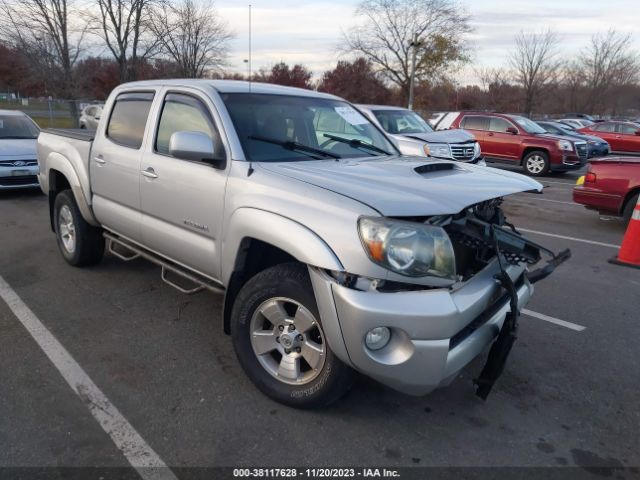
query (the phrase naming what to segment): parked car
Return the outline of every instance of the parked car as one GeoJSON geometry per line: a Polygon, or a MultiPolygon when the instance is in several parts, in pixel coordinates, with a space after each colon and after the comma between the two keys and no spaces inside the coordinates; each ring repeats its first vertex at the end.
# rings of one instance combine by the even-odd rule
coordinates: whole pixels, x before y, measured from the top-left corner
{"type": "Polygon", "coordinates": [[[79,121],[79,125],[81,129],[96,130],[103,110],[103,105],[91,105],[83,108],[79,121]]]}
{"type": "Polygon", "coordinates": [[[356,105],[373,123],[386,132],[403,154],[408,155],[423,156],[441,159],[454,160],[462,162],[485,164],[482,155],[480,145],[472,134],[463,130],[435,131],[428,122],[415,112],[406,108],[378,105],[356,105]]]}
{"type": "Polygon", "coordinates": [[[583,134],[560,122],[548,121],[537,121],[536,123],[542,127],[545,131],[554,135],[561,136],[587,142],[588,158],[605,156],[610,153],[610,146],[606,141],[596,136],[583,134]]]}
{"type": "Polygon", "coordinates": [[[481,112],[458,112],[454,115],[447,114],[438,125],[438,129],[453,128],[462,128],[472,133],[480,144],[486,162],[500,162],[510,164],[521,165],[525,172],[534,176],[541,176],[550,171],[559,172],[581,168],[586,162],[588,153],[586,142],[549,134],[541,127],[529,119],[515,115],[481,112]]]}
{"type": "Polygon", "coordinates": [[[37,176],[38,170],[36,147],[40,130],[36,123],[29,117],[20,111],[0,110],[0,190],[39,187],[37,176]]]}
{"type": "Polygon", "coordinates": [[[640,124],[632,122],[610,121],[596,124],[579,129],[578,131],[586,134],[598,136],[609,143],[613,152],[622,153],[636,153],[640,154],[640,124]]]}
{"type": "Polygon", "coordinates": [[[557,121],[571,126],[576,129],[584,128],[595,123],[594,121],[588,119],[582,118],[564,118],[557,121]]]}
{"type": "Polygon", "coordinates": [[[595,122],[596,121],[598,121],[592,116],[587,114],[570,112],[564,114],[564,118],[571,119],[583,119],[595,122]]]}
{"type": "Polygon", "coordinates": [[[580,179],[573,191],[573,198],[575,202],[585,205],[587,208],[597,210],[602,214],[622,216],[628,222],[636,205],[640,191],[640,158],[620,157],[607,157],[590,161],[586,175],[580,179]]]}
{"type": "Polygon", "coordinates": [[[107,240],[110,252],[126,260],[142,257],[162,266],[162,280],[186,293],[208,289],[224,295],[223,317],[224,331],[230,333],[240,366],[259,389],[278,401],[296,407],[314,407],[334,401],[348,390],[355,370],[400,391],[420,396],[451,381],[464,366],[493,343],[492,355],[478,381],[478,395],[485,398],[503,367],[513,339],[519,310],[527,305],[535,284],[568,258],[569,252],[554,255],[546,267],[528,273],[526,265],[538,262],[546,250],[510,228],[500,207],[502,196],[524,191],[542,191],[542,184],[519,174],[441,160],[402,156],[385,134],[347,102],[330,94],[259,83],[180,79],[137,82],[118,86],[110,95],[96,133],[45,131],[38,140],[39,180],[49,199],[51,224],[62,257],[74,267],[99,263],[107,240]]]}

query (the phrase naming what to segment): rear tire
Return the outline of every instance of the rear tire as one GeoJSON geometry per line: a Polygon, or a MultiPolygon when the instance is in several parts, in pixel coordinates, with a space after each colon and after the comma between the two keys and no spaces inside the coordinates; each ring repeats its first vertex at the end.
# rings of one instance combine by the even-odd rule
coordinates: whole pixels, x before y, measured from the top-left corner
{"type": "Polygon", "coordinates": [[[629,198],[625,204],[623,211],[623,217],[626,224],[630,222],[633,211],[638,201],[640,193],[636,193],[629,198]]]}
{"type": "Polygon", "coordinates": [[[54,204],[54,227],[58,246],[65,260],[71,265],[79,267],[97,264],[101,261],[104,254],[105,242],[101,229],[93,227],[85,221],[80,212],[71,190],[65,190],[56,196],[54,204]]]}
{"type": "Polygon", "coordinates": [[[537,151],[531,151],[524,157],[522,165],[526,173],[529,175],[537,177],[545,175],[550,170],[550,161],[547,153],[541,150],[537,151]]]}
{"type": "Polygon", "coordinates": [[[313,408],[325,406],[339,399],[351,388],[354,371],[338,359],[328,346],[322,327],[313,290],[306,267],[295,262],[273,266],[257,274],[242,287],[234,303],[231,315],[231,333],[234,348],[240,364],[248,377],[264,394],[281,403],[296,408],[313,408]]]}

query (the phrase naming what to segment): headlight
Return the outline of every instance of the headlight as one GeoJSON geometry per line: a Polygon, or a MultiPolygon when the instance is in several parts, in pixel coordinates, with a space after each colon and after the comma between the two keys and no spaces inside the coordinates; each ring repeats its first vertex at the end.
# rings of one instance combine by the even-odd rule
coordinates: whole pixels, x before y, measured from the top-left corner
{"type": "Polygon", "coordinates": [[[573,151],[573,144],[570,142],[566,140],[559,140],[557,143],[559,148],[564,151],[573,151]]]}
{"type": "Polygon", "coordinates": [[[474,159],[479,157],[481,154],[481,148],[479,142],[475,142],[474,149],[474,153],[473,157],[474,159]]]}
{"type": "Polygon", "coordinates": [[[445,144],[425,144],[423,148],[424,151],[427,156],[442,158],[452,158],[450,149],[449,145],[445,144]]]}
{"type": "Polygon", "coordinates": [[[359,234],[365,250],[372,261],[398,274],[412,277],[433,276],[451,279],[455,279],[455,258],[452,244],[446,232],[440,227],[411,222],[375,217],[361,217],[358,222],[359,234]]]}

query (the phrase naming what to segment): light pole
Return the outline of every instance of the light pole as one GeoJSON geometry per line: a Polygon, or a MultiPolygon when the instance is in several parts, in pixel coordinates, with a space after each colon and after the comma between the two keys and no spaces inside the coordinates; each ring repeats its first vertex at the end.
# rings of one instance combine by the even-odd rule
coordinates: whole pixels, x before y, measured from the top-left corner
{"type": "Polygon", "coordinates": [[[412,48],[412,63],[410,75],[409,98],[408,107],[411,111],[413,108],[414,91],[415,75],[417,56],[417,51],[420,46],[422,46],[422,41],[418,37],[417,32],[408,46],[412,48]]]}

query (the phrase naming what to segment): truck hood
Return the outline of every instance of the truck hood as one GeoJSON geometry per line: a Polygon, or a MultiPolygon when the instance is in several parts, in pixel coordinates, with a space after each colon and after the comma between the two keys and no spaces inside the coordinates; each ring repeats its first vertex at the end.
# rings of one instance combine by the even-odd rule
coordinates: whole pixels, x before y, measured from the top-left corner
{"type": "Polygon", "coordinates": [[[37,139],[0,139],[0,160],[12,160],[37,159],[37,139]]]}
{"type": "Polygon", "coordinates": [[[425,216],[457,213],[469,205],[494,198],[525,191],[542,191],[542,185],[533,179],[514,173],[487,167],[414,157],[393,156],[382,159],[374,158],[347,160],[324,160],[278,163],[260,163],[261,167],[273,173],[289,177],[351,198],[369,206],[385,216],[425,216]]]}
{"type": "Polygon", "coordinates": [[[467,143],[471,141],[475,141],[475,137],[470,133],[464,130],[458,129],[451,130],[446,130],[424,133],[418,133],[402,135],[397,135],[402,137],[419,141],[423,141],[429,143],[446,143],[450,144],[461,143],[467,143]]]}

